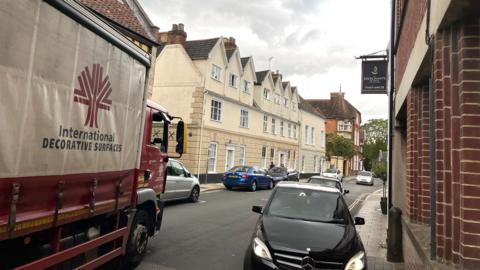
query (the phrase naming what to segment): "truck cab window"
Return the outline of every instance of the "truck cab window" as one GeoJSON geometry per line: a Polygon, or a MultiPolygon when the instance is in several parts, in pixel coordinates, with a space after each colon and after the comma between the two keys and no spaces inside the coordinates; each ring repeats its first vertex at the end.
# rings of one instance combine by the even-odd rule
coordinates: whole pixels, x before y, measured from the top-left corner
{"type": "Polygon", "coordinates": [[[160,149],[161,152],[167,152],[168,150],[168,126],[169,122],[164,120],[164,116],[160,113],[155,113],[154,115],[153,113],[152,125],[152,129],[150,141],[150,144],[160,149]]]}

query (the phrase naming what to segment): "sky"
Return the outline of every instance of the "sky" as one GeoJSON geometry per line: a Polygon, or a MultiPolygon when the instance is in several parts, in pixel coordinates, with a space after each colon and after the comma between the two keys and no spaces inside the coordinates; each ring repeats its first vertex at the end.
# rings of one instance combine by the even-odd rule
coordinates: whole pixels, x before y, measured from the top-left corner
{"type": "Polygon", "coordinates": [[[386,95],[360,94],[361,62],[354,57],[384,50],[388,47],[390,24],[390,1],[386,0],[138,0],[152,21],[162,32],[171,30],[172,24],[184,23],[188,40],[204,39],[218,37],[234,37],[242,57],[253,56],[256,71],[268,69],[280,71],[284,81],[290,81],[292,85],[297,86],[301,96],[307,99],[328,99],[331,92],[345,91],[345,98],[361,112],[363,123],[372,118],[387,118],[388,99],[386,95]]]}

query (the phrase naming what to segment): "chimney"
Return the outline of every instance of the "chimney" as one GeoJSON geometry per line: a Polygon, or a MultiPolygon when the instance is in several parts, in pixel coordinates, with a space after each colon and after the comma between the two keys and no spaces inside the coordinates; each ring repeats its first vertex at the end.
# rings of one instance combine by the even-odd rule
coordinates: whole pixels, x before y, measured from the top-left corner
{"type": "Polygon", "coordinates": [[[167,32],[160,32],[159,35],[159,41],[166,44],[178,44],[185,45],[187,34],[184,30],[184,24],[180,23],[181,24],[173,24],[172,26],[172,30],[171,30],[167,32]]]}
{"type": "Polygon", "coordinates": [[[235,38],[231,37],[228,38],[224,38],[224,43],[226,51],[227,50],[235,50],[237,46],[236,47],[235,38]]]}

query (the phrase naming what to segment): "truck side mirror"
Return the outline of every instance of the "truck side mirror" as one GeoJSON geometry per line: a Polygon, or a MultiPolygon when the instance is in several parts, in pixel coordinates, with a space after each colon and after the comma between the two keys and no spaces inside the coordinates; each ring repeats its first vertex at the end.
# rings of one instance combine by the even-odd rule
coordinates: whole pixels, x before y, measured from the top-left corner
{"type": "Polygon", "coordinates": [[[175,152],[181,155],[186,152],[186,140],[185,140],[187,132],[186,124],[181,120],[177,123],[176,138],[177,143],[175,152]]]}

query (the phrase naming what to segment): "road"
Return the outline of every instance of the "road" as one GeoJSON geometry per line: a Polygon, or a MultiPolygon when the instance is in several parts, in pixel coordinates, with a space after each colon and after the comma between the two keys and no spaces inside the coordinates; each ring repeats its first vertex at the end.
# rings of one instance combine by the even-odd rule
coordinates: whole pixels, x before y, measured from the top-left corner
{"type": "MultiPolygon", "coordinates": [[[[270,194],[270,190],[259,190],[255,193],[242,190],[221,190],[203,193],[198,203],[189,203],[181,202],[168,204],[165,210],[163,222],[160,233],[150,241],[147,253],[142,263],[137,269],[144,270],[148,269],[169,270],[226,270],[238,270],[243,269],[243,257],[259,215],[251,211],[252,205],[264,205],[270,194]]],[[[353,207],[351,211],[353,216],[357,212],[362,200],[370,193],[382,187],[378,180],[373,187],[356,185],[353,181],[346,180],[343,187],[351,191],[345,197],[347,204],[353,207]]]]}

